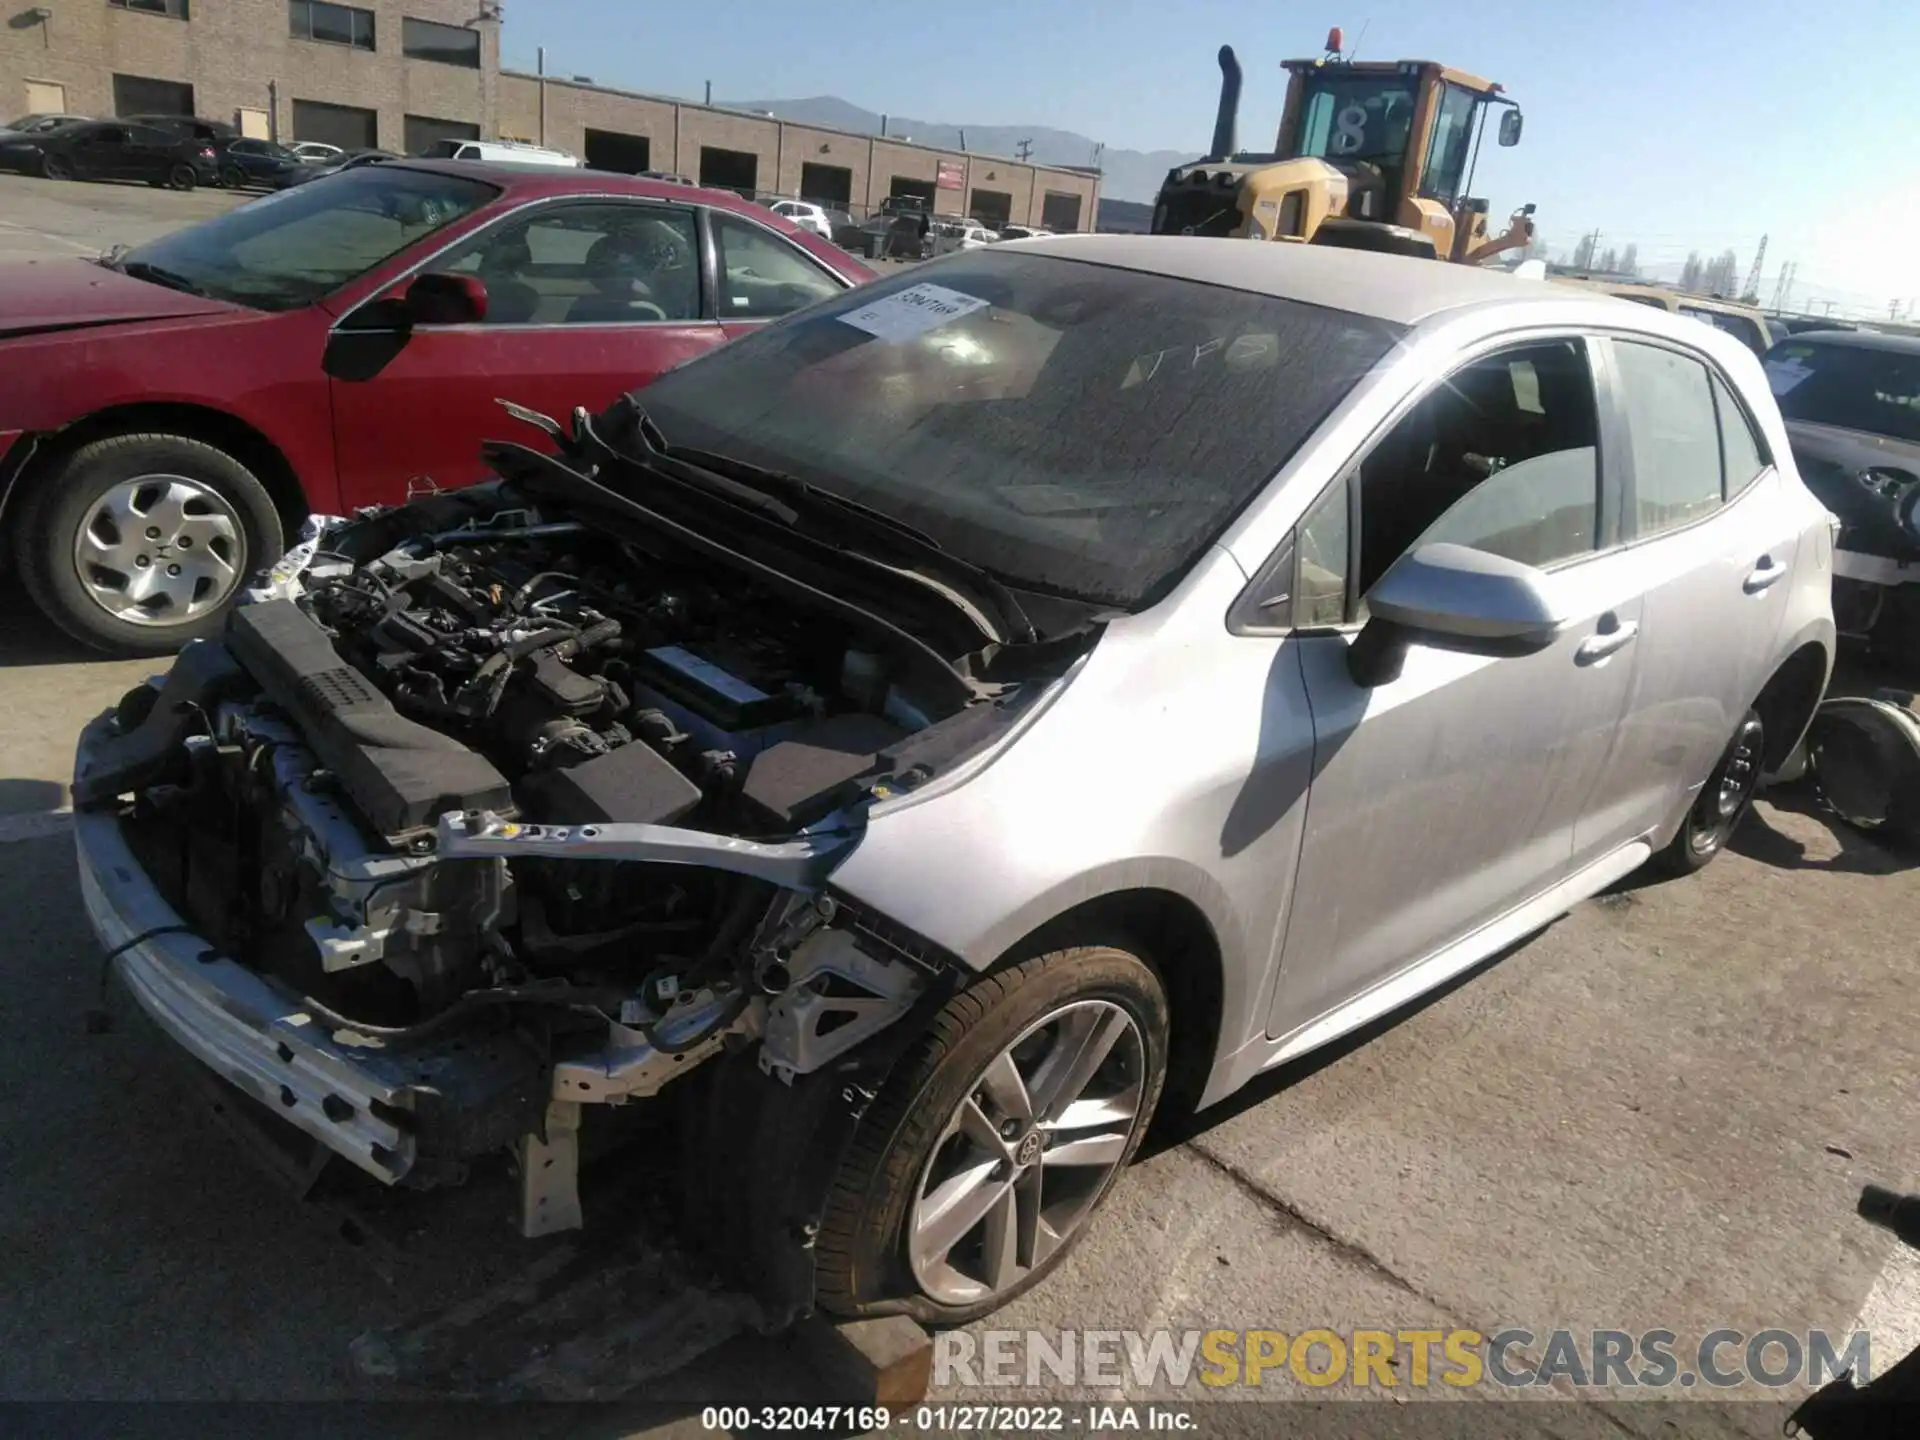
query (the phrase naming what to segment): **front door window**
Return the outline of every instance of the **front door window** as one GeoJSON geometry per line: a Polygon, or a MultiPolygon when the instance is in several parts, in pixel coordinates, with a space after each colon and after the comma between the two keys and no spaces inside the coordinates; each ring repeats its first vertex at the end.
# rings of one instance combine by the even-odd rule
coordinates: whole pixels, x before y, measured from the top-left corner
{"type": "Polygon", "coordinates": [[[699,249],[693,211],[676,207],[600,203],[558,206],[508,222],[465,244],[438,269],[474,274],[488,287],[488,325],[532,325],[685,322],[700,318],[699,249]]]}

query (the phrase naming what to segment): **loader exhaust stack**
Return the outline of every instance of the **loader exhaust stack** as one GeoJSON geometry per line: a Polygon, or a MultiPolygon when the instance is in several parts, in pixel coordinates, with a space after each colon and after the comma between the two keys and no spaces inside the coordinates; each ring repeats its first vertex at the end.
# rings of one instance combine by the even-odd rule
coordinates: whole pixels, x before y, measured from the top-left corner
{"type": "Polygon", "coordinates": [[[1220,97],[1211,150],[1207,158],[1211,161],[1225,160],[1237,149],[1237,119],[1242,87],[1242,71],[1231,45],[1223,45],[1218,52],[1218,61],[1222,74],[1220,97]]]}

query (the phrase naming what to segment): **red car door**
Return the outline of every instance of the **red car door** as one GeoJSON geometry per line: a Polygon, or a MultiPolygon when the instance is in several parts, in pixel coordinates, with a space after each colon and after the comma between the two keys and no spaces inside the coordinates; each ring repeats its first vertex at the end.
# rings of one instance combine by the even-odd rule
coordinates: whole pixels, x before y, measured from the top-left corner
{"type": "Polygon", "coordinates": [[[425,478],[444,490],[487,478],[479,450],[484,440],[501,439],[546,448],[545,436],[510,417],[497,401],[507,399],[563,420],[578,405],[594,411],[724,340],[704,281],[696,210],[651,200],[559,200],[515,213],[468,239],[433,264],[433,271],[472,275],[487,287],[488,311],[481,323],[417,326],[385,365],[367,379],[330,378],[341,496],[347,507],[400,501],[425,478]]]}

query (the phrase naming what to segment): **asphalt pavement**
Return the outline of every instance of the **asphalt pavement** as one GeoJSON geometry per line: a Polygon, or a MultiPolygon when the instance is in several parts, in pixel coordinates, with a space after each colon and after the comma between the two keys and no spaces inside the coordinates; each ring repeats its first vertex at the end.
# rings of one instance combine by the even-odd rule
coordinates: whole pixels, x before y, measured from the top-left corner
{"type": "MultiPolygon", "coordinates": [[[[1920,1189],[1920,1002],[1911,948],[1920,892],[1913,864],[1838,826],[1797,786],[1763,801],[1726,856],[1689,881],[1619,887],[1414,1010],[1235,1096],[1139,1161],[1062,1272],[968,1334],[985,1355],[996,1331],[1432,1331],[1673,1330],[1681,1351],[1707,1332],[1869,1328],[1879,1366],[1920,1342],[1920,1266],[1851,1214],[1862,1182],[1920,1189]]],[[[0,894],[11,983],[0,1006],[0,1295],[0,1399],[353,1399],[518,1386],[532,1395],[661,1402],[689,1434],[705,1404],[817,1396],[818,1376],[782,1340],[753,1335],[748,1318],[683,1257],[660,1203],[670,1164],[646,1137],[600,1174],[617,1195],[587,1234],[526,1243],[513,1232],[504,1176],[454,1194],[395,1197],[324,1188],[306,1203],[247,1164],[187,1075],[125,1014],[97,1034],[101,964],[75,890],[63,791],[74,731],[154,666],[94,658],[57,639],[12,589],[0,593],[0,894]],[[406,1362],[453,1348],[465,1368],[406,1362]]],[[[228,197],[0,180],[0,254],[76,253],[187,221],[228,197]]],[[[1498,1433],[1780,1433],[1759,1386],[1721,1392],[1703,1384],[1660,1392],[1693,1405],[1686,1418],[1575,1403],[1505,1412],[1498,1433]]],[[[1129,1380],[1068,1388],[1043,1369],[1032,1386],[945,1385],[945,1400],[1440,1397],[1448,1387],[1313,1388],[1280,1366],[1258,1388],[1129,1380]]],[[[516,1419],[512,1433],[622,1433],[642,1423],[577,1413],[516,1419]]],[[[1200,1410],[1202,1433],[1273,1433],[1268,1412],[1243,1403],[1200,1410]]]]}

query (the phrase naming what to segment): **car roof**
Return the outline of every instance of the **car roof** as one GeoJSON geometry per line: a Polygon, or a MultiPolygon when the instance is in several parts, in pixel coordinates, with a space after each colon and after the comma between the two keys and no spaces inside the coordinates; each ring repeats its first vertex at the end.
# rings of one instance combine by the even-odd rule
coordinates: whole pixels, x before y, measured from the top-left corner
{"type": "Polygon", "coordinates": [[[1243,239],[1169,236],[1072,234],[1055,236],[1045,252],[1051,259],[1071,259],[1198,281],[1346,311],[1410,327],[1440,312],[1499,301],[1630,306],[1629,302],[1575,288],[1555,286],[1473,266],[1325,246],[1255,242],[1243,239]]]}
{"type": "Polygon", "coordinates": [[[1840,348],[1867,349],[1903,354],[1920,354],[1920,336],[1858,330],[1813,330],[1794,334],[1777,343],[1784,345],[1809,345],[1840,348]]]}
{"type": "Polygon", "coordinates": [[[751,214],[765,214],[765,208],[746,201],[734,191],[709,188],[584,167],[495,160],[469,160],[398,158],[385,164],[484,180],[499,186],[516,199],[533,199],[545,195],[562,195],[587,191],[600,194],[618,194],[686,202],[690,196],[703,203],[751,214]]]}

